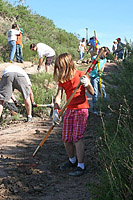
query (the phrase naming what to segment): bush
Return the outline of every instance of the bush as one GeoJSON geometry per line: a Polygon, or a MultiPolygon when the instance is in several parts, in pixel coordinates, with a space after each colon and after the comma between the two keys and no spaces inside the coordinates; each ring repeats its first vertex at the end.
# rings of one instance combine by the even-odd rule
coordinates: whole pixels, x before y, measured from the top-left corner
{"type": "Polygon", "coordinates": [[[107,88],[110,98],[108,102],[108,108],[110,111],[110,115],[102,119],[102,126],[99,131],[99,139],[97,144],[99,153],[99,161],[101,164],[101,173],[99,177],[99,181],[100,183],[93,187],[93,194],[95,189],[96,200],[100,200],[131,200],[133,196],[132,187],[133,176],[132,175],[132,166],[133,168],[132,159],[133,152],[132,147],[132,140],[133,134],[132,136],[133,122],[133,103],[132,99],[133,89],[132,85],[133,79],[133,67],[132,69],[133,61],[133,55],[131,55],[121,66],[117,72],[110,74],[110,78],[108,82],[107,88]]]}

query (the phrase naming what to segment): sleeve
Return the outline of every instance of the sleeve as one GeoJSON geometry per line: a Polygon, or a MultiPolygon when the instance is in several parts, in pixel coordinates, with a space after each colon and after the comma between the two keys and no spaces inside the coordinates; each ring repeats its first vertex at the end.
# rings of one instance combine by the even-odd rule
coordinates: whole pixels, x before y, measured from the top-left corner
{"type": "Polygon", "coordinates": [[[60,81],[58,84],[59,87],[62,87],[62,83],[60,81]]]}
{"type": "Polygon", "coordinates": [[[20,35],[20,31],[19,30],[15,30],[15,34],[18,35],[20,35]]]}
{"type": "Polygon", "coordinates": [[[42,58],[43,54],[42,56],[41,50],[40,52],[37,48],[37,51],[39,58],[42,58]]]}

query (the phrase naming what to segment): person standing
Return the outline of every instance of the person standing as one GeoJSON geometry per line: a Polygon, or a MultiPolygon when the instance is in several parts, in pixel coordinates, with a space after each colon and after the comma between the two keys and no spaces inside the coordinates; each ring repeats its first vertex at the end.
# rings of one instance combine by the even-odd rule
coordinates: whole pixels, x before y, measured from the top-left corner
{"type": "MultiPolygon", "coordinates": [[[[91,58],[91,60],[93,56],[97,55],[96,46],[96,41],[94,36],[90,38],[88,44],[86,45],[90,47],[89,48],[88,52],[90,52],[91,58]]],[[[99,51],[100,48],[100,43],[97,39],[97,45],[99,51]]]]}
{"type": "Polygon", "coordinates": [[[17,36],[20,35],[20,29],[18,25],[17,24],[13,24],[12,26],[12,30],[11,28],[7,33],[8,44],[10,49],[9,58],[9,62],[12,63],[13,63],[13,61],[16,51],[16,44],[17,36]],[[16,30],[17,29],[19,30],[16,30]]]}
{"type": "MultiPolygon", "coordinates": [[[[93,112],[94,114],[98,114],[97,108],[96,107],[96,103],[98,99],[98,95],[99,91],[101,94],[100,81],[99,74],[101,78],[102,77],[105,65],[105,64],[107,61],[106,57],[107,57],[108,54],[110,54],[110,49],[109,51],[108,47],[102,47],[100,50],[99,48],[99,52],[103,49],[105,49],[104,50],[101,56],[100,57],[99,65],[100,67],[100,71],[99,73],[98,63],[96,63],[96,65],[93,71],[90,72],[91,82],[92,85],[94,89],[94,95],[92,96],[93,112]]],[[[101,81],[102,87],[103,97],[106,98],[106,94],[105,87],[103,83],[103,82],[102,78],[101,81]]],[[[93,55],[92,60],[95,60],[96,56],[94,56],[93,55]]]]}
{"type": "Polygon", "coordinates": [[[80,51],[80,60],[83,60],[84,58],[84,51],[87,51],[85,40],[85,38],[82,38],[82,42],[81,40],[78,48],[79,53],[80,51]]]}
{"type": "Polygon", "coordinates": [[[20,28],[20,34],[21,35],[17,36],[16,47],[16,61],[19,63],[23,63],[23,59],[22,50],[22,38],[23,30],[24,29],[20,28]]]}
{"type": "Polygon", "coordinates": [[[112,49],[113,53],[114,57],[115,55],[114,59],[116,62],[117,58],[117,52],[116,54],[117,46],[117,41],[116,39],[113,43],[112,49]]]}
{"type": "Polygon", "coordinates": [[[16,99],[14,97],[13,93],[14,89],[17,89],[22,95],[24,100],[25,106],[27,113],[27,122],[31,122],[32,120],[32,104],[34,99],[33,97],[33,93],[31,89],[31,87],[32,85],[28,75],[27,74],[22,68],[14,64],[7,66],[3,72],[1,81],[0,82],[0,116],[1,116],[3,109],[4,100],[5,101],[9,101],[12,97],[12,99],[15,103],[16,99]]]}
{"type": "Polygon", "coordinates": [[[61,170],[65,170],[76,167],[73,171],[68,174],[71,176],[78,176],[83,175],[85,170],[84,157],[84,147],[83,138],[85,131],[87,123],[88,115],[88,110],[89,106],[86,94],[85,90],[86,91],[87,90],[89,94],[93,95],[94,94],[94,90],[90,82],[90,80],[88,76],[82,71],[76,70],[74,63],[74,62],[71,55],[67,53],[66,53],[59,55],[55,62],[54,73],[54,77],[58,82],[58,88],[54,104],[53,121],[54,123],[58,123],[59,119],[58,112],[62,98],[63,94],[63,91],[65,91],[67,99],[68,100],[80,82],[81,84],[77,91],[75,95],[67,107],[64,118],[63,122],[62,139],[64,143],[65,148],[68,155],[69,159],[66,163],[63,163],[60,167],[61,170]],[[74,145],[76,149],[76,155],[75,157],[74,152],[74,145]],[[77,161],[76,158],[77,155],[77,161]]]}
{"type": "Polygon", "coordinates": [[[37,70],[39,71],[41,68],[41,66],[43,62],[43,56],[47,57],[46,58],[45,66],[46,72],[49,72],[49,67],[53,60],[55,55],[55,51],[49,46],[43,43],[33,44],[35,43],[33,43],[30,45],[30,49],[33,51],[38,53],[39,57],[39,64],[37,70]]]}
{"type": "Polygon", "coordinates": [[[116,39],[118,43],[117,46],[118,58],[124,60],[124,47],[126,47],[126,45],[125,44],[121,42],[121,38],[118,38],[116,39]]]}

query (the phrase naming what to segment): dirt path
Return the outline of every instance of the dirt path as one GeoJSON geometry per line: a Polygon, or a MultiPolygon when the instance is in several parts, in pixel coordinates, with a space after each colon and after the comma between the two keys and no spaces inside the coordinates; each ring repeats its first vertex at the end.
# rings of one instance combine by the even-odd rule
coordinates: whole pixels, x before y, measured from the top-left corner
{"type": "MultiPolygon", "coordinates": [[[[68,173],[70,171],[64,172],[60,171],[59,166],[61,163],[67,160],[67,157],[61,137],[62,124],[55,127],[46,141],[43,146],[37,154],[34,159],[31,158],[33,153],[38,145],[49,129],[51,125],[51,118],[41,118],[35,117],[33,123],[16,122],[12,122],[5,127],[0,127],[0,200],[68,200],[89,200],[90,193],[88,186],[97,181],[96,175],[99,171],[97,163],[97,153],[96,146],[97,134],[95,128],[95,124],[101,124],[100,117],[99,117],[90,113],[90,117],[88,119],[88,124],[85,135],[84,139],[85,145],[85,156],[86,172],[83,176],[74,178],[69,176],[68,173]],[[24,159],[28,159],[28,163],[32,162],[31,163],[30,168],[27,164],[25,168],[22,164],[24,159]],[[34,165],[31,164],[38,164],[34,165]]],[[[36,66],[34,66],[34,69],[30,67],[26,67],[28,73],[32,73],[32,70],[36,70],[36,66]]],[[[105,72],[109,70],[113,66],[108,63],[106,67],[105,72]]],[[[89,102],[91,99],[89,96],[89,102]]],[[[27,66],[31,65],[29,63],[27,66]]]]}

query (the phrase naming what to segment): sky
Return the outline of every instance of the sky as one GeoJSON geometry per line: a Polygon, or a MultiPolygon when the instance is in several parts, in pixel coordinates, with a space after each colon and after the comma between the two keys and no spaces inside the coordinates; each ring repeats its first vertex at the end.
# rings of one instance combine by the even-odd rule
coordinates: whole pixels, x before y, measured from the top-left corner
{"type": "MultiPolygon", "coordinates": [[[[52,20],[56,27],[77,35],[80,35],[78,39],[82,39],[82,37],[86,37],[86,27],[88,30],[88,39],[94,35],[94,29],[96,32],[97,38],[100,42],[101,46],[107,46],[112,50],[113,41],[117,38],[121,38],[122,42],[125,43],[125,37],[129,41],[130,39],[133,43],[133,0],[83,0],[85,1],[77,0],[23,0],[25,6],[29,6],[33,13],[36,13],[47,18],[48,19],[52,20]]],[[[21,1],[17,0],[8,0],[8,2],[12,3],[21,1]]]]}

